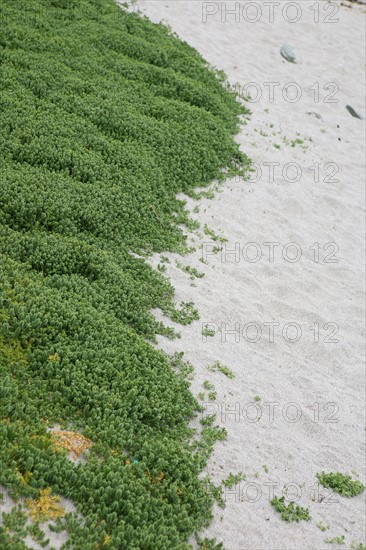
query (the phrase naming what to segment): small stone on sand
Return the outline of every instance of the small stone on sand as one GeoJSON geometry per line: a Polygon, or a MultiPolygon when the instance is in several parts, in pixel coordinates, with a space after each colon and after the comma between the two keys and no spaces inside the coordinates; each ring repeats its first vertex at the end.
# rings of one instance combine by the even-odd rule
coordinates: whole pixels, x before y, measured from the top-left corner
{"type": "Polygon", "coordinates": [[[283,45],[280,50],[281,56],[289,62],[294,63],[296,63],[296,57],[294,52],[291,46],[289,45],[283,45]]]}
{"type": "Polygon", "coordinates": [[[359,119],[364,120],[364,117],[356,112],[350,105],[347,105],[346,108],[350,114],[354,117],[359,119]]]}

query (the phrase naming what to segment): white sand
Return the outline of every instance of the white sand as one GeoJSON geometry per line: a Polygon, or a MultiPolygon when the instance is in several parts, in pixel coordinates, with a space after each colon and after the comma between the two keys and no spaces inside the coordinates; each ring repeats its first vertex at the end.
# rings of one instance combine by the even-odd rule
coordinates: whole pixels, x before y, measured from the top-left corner
{"type": "MultiPolygon", "coordinates": [[[[177,302],[194,300],[202,319],[187,327],[176,327],[182,334],[181,340],[171,342],[161,337],[159,345],[170,353],[179,348],[197,369],[192,391],[197,395],[206,379],[213,383],[217,392],[218,423],[228,429],[227,441],[218,444],[206,470],[217,483],[232,473],[244,472],[248,478],[236,488],[236,495],[226,494],[226,509],[216,508],[214,521],[204,534],[224,542],[226,549],[306,549],[335,548],[339,545],[326,543],[323,539],[345,535],[345,548],[350,548],[352,541],[365,543],[364,514],[364,494],[354,498],[336,497],[317,485],[316,472],[341,471],[365,482],[364,459],[365,420],[363,411],[365,383],[363,341],[364,296],[363,285],[364,247],[364,140],[365,122],[352,117],[345,108],[348,103],[359,112],[363,111],[365,18],[363,5],[339,6],[338,23],[315,23],[312,2],[301,2],[302,18],[295,24],[286,23],[280,15],[284,1],[270,24],[263,4],[263,18],[254,25],[231,17],[223,24],[219,13],[202,22],[202,3],[198,1],[138,1],[139,9],[155,21],[165,20],[178,35],[200,51],[211,64],[225,71],[231,84],[255,82],[264,89],[261,101],[250,105],[253,115],[238,137],[242,150],[264,169],[258,182],[228,181],[214,200],[200,200],[200,212],[192,216],[227,238],[227,250],[252,242],[260,244],[264,256],[255,264],[242,258],[236,264],[233,255],[224,262],[220,254],[208,256],[208,266],[200,262],[200,245],[211,237],[193,235],[198,251],[178,260],[205,273],[205,277],[194,281],[174,265],[173,254],[167,272],[177,290],[177,302]],[[273,493],[280,497],[285,484],[295,484],[291,491],[301,491],[300,506],[309,507],[312,521],[292,525],[281,520],[269,503],[269,483],[276,484],[273,493]],[[263,332],[259,342],[249,344],[241,333],[237,343],[233,334],[217,334],[204,342],[200,331],[206,321],[228,329],[243,328],[247,322],[258,322],[263,332]],[[285,83],[296,82],[302,91],[302,99],[294,104],[283,100],[281,92],[285,83]],[[290,161],[302,166],[302,177],[297,183],[286,182],[281,170],[290,161]],[[291,321],[302,327],[302,336],[296,344],[287,342],[280,331],[291,321]],[[284,260],[281,254],[285,244],[294,242],[301,248],[302,258],[294,264],[284,260]],[[232,381],[221,373],[210,373],[206,367],[217,360],[230,367],[237,376],[232,381]],[[293,48],[300,63],[290,64],[279,55],[280,47],[288,42],[293,48]],[[334,104],[322,100],[335,88],[322,89],[329,82],[339,83],[334,104]],[[341,167],[333,182],[326,178],[332,167],[322,168],[326,162],[335,162],[341,167]],[[327,322],[338,325],[338,343],[323,342],[335,325],[324,326],[327,322]],[[264,82],[280,82],[270,103],[264,82]],[[265,242],[278,242],[273,262],[269,261],[265,242]],[[336,263],[324,263],[324,258],[332,259],[333,245],[323,251],[325,243],[337,243],[336,263]],[[264,162],[279,162],[271,183],[264,162]],[[258,422],[251,422],[256,410],[252,401],[257,394],[261,399],[256,404],[262,415],[258,422]],[[320,248],[319,262],[315,262],[311,246],[318,241],[320,248]],[[269,322],[277,322],[273,343],[269,342],[269,322]],[[320,182],[314,182],[313,163],[320,163],[320,182]],[[314,342],[313,323],[319,323],[319,343],[314,342]],[[314,85],[318,81],[321,101],[314,102],[314,85]],[[236,406],[238,418],[220,413],[236,406]],[[306,141],[293,147],[288,143],[298,136],[306,141]],[[331,527],[323,533],[317,526],[320,520],[331,527]],[[272,422],[269,403],[276,403],[272,422]],[[300,414],[298,422],[288,421],[300,414]]],[[[333,6],[320,2],[320,21],[332,13],[333,6]]],[[[247,249],[248,256],[254,257],[255,249],[247,249]]],[[[198,203],[188,200],[190,211],[198,203]]],[[[296,250],[288,248],[288,258],[296,250]]],[[[295,336],[289,327],[288,338],[295,336]]]]}

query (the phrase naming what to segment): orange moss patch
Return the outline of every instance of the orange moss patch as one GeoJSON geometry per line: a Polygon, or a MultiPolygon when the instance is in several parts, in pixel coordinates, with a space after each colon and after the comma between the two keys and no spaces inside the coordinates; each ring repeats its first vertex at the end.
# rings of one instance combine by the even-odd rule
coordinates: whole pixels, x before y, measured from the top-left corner
{"type": "Polygon", "coordinates": [[[55,446],[61,448],[66,449],[68,453],[72,453],[76,459],[83,453],[87,450],[93,445],[92,441],[81,434],[77,432],[56,430],[52,432],[52,438],[55,446]]]}
{"type": "Polygon", "coordinates": [[[51,493],[52,491],[50,487],[41,491],[39,499],[27,499],[25,502],[26,506],[29,511],[29,515],[31,519],[35,522],[37,521],[42,522],[52,519],[63,517],[65,514],[64,508],[59,504],[61,500],[59,496],[52,496],[51,493]]]}

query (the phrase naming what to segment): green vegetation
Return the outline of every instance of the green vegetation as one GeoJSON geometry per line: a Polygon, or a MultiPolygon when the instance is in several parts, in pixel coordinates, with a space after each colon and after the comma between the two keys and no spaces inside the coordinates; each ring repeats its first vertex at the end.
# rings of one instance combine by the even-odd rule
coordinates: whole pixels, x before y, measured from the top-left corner
{"type": "Polygon", "coordinates": [[[327,474],[323,471],[320,475],[318,472],[317,477],[321,485],[322,485],[326,488],[330,488],[334,491],[342,495],[347,497],[351,497],[356,496],[364,491],[365,487],[360,481],[356,480],[352,480],[351,476],[343,474],[339,472],[335,473],[329,473],[327,474]]]}
{"type": "MultiPolygon", "coordinates": [[[[204,427],[201,440],[194,443],[188,423],[199,407],[191,393],[181,357],[171,359],[151,346],[158,333],[174,338],[177,333],[155,320],[150,311],[157,307],[177,322],[188,323],[199,316],[190,302],[177,311],[173,305],[174,289],[158,270],[150,268],[144,258],[152,252],[177,251],[182,253],[187,249],[180,225],[191,225],[184,202],[176,198],[177,192],[193,193],[195,186],[207,186],[212,180],[245,173],[248,162],[233,139],[243,107],[222,86],[221,79],[192,47],[178,40],[166,27],[154,24],[136,14],[127,14],[111,0],[13,0],[0,3],[0,56],[0,282],[0,482],[15,498],[21,495],[36,503],[49,487],[53,495],[71,499],[82,516],[68,514],[55,520],[55,528],[69,532],[68,547],[88,549],[102,548],[188,549],[188,538],[211,518],[212,500],[199,477],[215,441],[226,437],[226,431],[213,426],[204,427]],[[66,450],[55,445],[47,429],[56,425],[82,434],[93,442],[85,462],[71,463],[66,450]]],[[[0,547],[21,547],[5,529],[0,529],[0,547]]]]}
{"type": "Polygon", "coordinates": [[[196,537],[196,541],[199,549],[202,550],[224,550],[224,547],[222,543],[217,543],[216,539],[214,538],[210,539],[206,537],[207,538],[201,539],[200,537],[196,537]]]}
{"type": "Polygon", "coordinates": [[[216,418],[216,414],[211,414],[213,415],[207,415],[202,417],[200,421],[201,425],[204,426],[209,427],[207,426],[212,426],[216,418]]]}
{"type": "Polygon", "coordinates": [[[171,365],[178,375],[184,380],[191,380],[194,375],[194,368],[192,364],[187,361],[183,361],[184,352],[175,352],[169,359],[171,365]]]}
{"type": "Polygon", "coordinates": [[[188,325],[194,320],[198,320],[199,316],[198,312],[194,307],[193,302],[181,302],[180,306],[181,308],[180,310],[173,307],[166,307],[166,313],[169,313],[172,320],[183,325],[188,325]]]}
{"type": "Polygon", "coordinates": [[[329,525],[324,523],[325,522],[318,522],[316,526],[323,532],[329,529],[330,527],[329,525]]]}
{"type": "Polygon", "coordinates": [[[304,508],[297,505],[291,500],[286,506],[284,497],[279,498],[275,496],[270,502],[277,512],[279,512],[282,520],[290,522],[298,522],[301,520],[309,521],[311,519],[308,508],[304,508]]]}
{"type": "Polygon", "coordinates": [[[1,514],[2,518],[2,524],[0,527],[0,548],[9,548],[17,550],[21,550],[29,548],[24,542],[25,537],[29,536],[43,548],[46,548],[49,544],[49,539],[45,539],[45,535],[38,522],[34,523],[27,523],[27,517],[20,504],[13,507],[11,511],[7,513],[4,512],[1,514]]]}
{"type": "Polygon", "coordinates": [[[200,278],[204,277],[204,273],[200,272],[195,268],[187,265],[187,266],[183,264],[180,262],[176,261],[176,263],[177,267],[181,269],[184,272],[189,274],[191,279],[200,278]]]}
{"type": "MultiPolygon", "coordinates": [[[[213,384],[206,380],[203,384],[202,383],[204,389],[208,391],[208,399],[212,401],[215,401],[217,396],[217,393],[213,384]]],[[[203,395],[203,399],[204,397],[204,396],[203,392],[200,392],[199,397],[203,395]]]]}
{"type": "Polygon", "coordinates": [[[304,142],[304,140],[300,138],[295,138],[295,139],[291,141],[291,147],[295,147],[297,145],[302,145],[304,142]]]}
{"type": "Polygon", "coordinates": [[[339,535],[341,536],[338,536],[331,538],[324,539],[324,542],[332,544],[337,544],[341,545],[345,544],[345,536],[343,535],[339,535]]]}
{"type": "Polygon", "coordinates": [[[193,191],[189,192],[189,196],[196,200],[198,200],[202,198],[213,199],[215,196],[215,191],[218,191],[218,187],[214,186],[216,187],[213,189],[209,189],[206,191],[197,192],[193,191]]]}
{"type": "Polygon", "coordinates": [[[201,420],[203,428],[201,434],[201,439],[195,442],[194,447],[196,449],[199,451],[201,458],[200,463],[202,468],[204,466],[211,453],[216,442],[223,441],[227,438],[227,433],[226,429],[218,426],[212,426],[213,422],[210,416],[208,416],[201,420]]]}
{"type": "Polygon", "coordinates": [[[223,495],[223,490],[221,484],[217,486],[207,477],[205,480],[207,485],[207,489],[208,491],[213,497],[220,508],[224,509],[225,507],[225,503],[223,495]]]}
{"type": "Polygon", "coordinates": [[[204,234],[211,237],[213,241],[218,241],[224,243],[222,242],[227,242],[227,239],[221,236],[215,234],[215,232],[206,225],[208,224],[205,224],[204,227],[204,234]]]}
{"type": "Polygon", "coordinates": [[[229,378],[233,379],[234,377],[235,379],[235,375],[233,372],[230,368],[226,366],[221,364],[219,361],[215,361],[213,365],[208,366],[208,370],[215,372],[219,371],[229,378]]]}
{"type": "Polygon", "coordinates": [[[215,331],[212,327],[212,329],[209,328],[207,324],[202,328],[202,335],[206,337],[211,337],[215,336],[215,331]]]}
{"type": "Polygon", "coordinates": [[[241,472],[237,474],[230,473],[227,479],[222,482],[224,486],[230,489],[235,485],[241,481],[245,480],[246,479],[246,475],[241,472]]]}
{"type": "Polygon", "coordinates": [[[221,542],[217,542],[216,539],[210,539],[206,537],[206,538],[202,539],[199,537],[197,537],[196,540],[199,550],[224,550],[224,546],[221,542]]]}

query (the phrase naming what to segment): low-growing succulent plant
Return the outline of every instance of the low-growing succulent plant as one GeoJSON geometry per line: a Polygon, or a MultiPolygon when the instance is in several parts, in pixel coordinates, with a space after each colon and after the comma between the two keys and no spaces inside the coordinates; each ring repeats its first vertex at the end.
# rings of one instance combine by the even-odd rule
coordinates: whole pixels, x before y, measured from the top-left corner
{"type": "Polygon", "coordinates": [[[298,522],[301,520],[310,521],[310,514],[308,508],[304,508],[297,505],[292,501],[291,501],[286,505],[284,497],[274,497],[271,501],[272,506],[274,507],[276,511],[280,513],[281,518],[285,521],[292,522],[298,522]]]}
{"type": "Polygon", "coordinates": [[[361,482],[357,480],[353,480],[351,476],[343,474],[339,472],[333,473],[326,473],[323,471],[322,473],[318,473],[317,477],[321,485],[322,485],[326,488],[330,488],[334,491],[342,495],[347,497],[351,497],[356,496],[364,491],[364,486],[361,482]]]}

